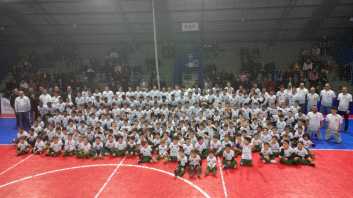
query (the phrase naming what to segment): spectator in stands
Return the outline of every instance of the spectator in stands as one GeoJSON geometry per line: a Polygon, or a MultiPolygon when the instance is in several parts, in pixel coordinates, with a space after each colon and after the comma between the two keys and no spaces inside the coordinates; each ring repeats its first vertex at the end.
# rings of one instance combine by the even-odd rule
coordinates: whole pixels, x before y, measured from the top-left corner
{"type": "Polygon", "coordinates": [[[243,81],[242,85],[247,91],[248,92],[249,92],[252,86],[251,82],[250,82],[249,78],[246,78],[244,82],[243,81]]]}
{"type": "Polygon", "coordinates": [[[28,84],[28,88],[33,88],[35,91],[37,88],[37,84],[31,79],[29,83],[28,84]]]}
{"type": "Polygon", "coordinates": [[[234,83],[234,86],[233,86],[236,90],[242,83],[240,79],[240,77],[237,77],[234,83]]]}
{"type": "Polygon", "coordinates": [[[311,87],[316,87],[318,84],[319,80],[319,76],[317,72],[316,73],[316,69],[312,69],[309,73],[309,81],[311,85],[311,87]]]}
{"type": "Polygon", "coordinates": [[[291,78],[292,80],[293,76],[293,73],[289,67],[285,73],[284,73],[283,77],[286,82],[290,81],[287,79],[291,78]]]}
{"type": "Polygon", "coordinates": [[[278,68],[275,73],[274,76],[274,80],[275,82],[279,80],[279,78],[283,77],[282,76],[282,73],[280,68],[278,68]]]}
{"type": "Polygon", "coordinates": [[[318,48],[318,44],[316,44],[315,44],[313,49],[312,47],[312,52],[313,52],[317,55],[315,56],[320,56],[321,55],[321,51],[319,47],[318,48]]]}
{"type": "Polygon", "coordinates": [[[146,87],[147,89],[149,85],[148,84],[143,77],[141,80],[140,87],[142,91],[144,91],[146,87]]]}
{"type": "Polygon", "coordinates": [[[328,59],[329,60],[332,61],[332,58],[329,56],[328,56],[326,52],[321,56],[319,58],[320,65],[324,65],[328,59]]]}
{"type": "Polygon", "coordinates": [[[150,85],[150,89],[152,89],[155,85],[158,89],[158,83],[156,79],[157,78],[153,78],[150,85]]]}
{"type": "Polygon", "coordinates": [[[276,68],[275,63],[274,63],[272,58],[270,58],[268,63],[267,63],[265,67],[266,69],[265,68],[266,72],[267,72],[271,75],[269,76],[274,76],[275,68],[276,68]]]}
{"type": "Polygon", "coordinates": [[[273,82],[271,77],[269,77],[267,83],[266,81],[265,86],[268,91],[273,90],[274,90],[275,85],[274,82],[273,82]]]}
{"type": "Polygon", "coordinates": [[[324,86],[327,82],[328,84],[327,75],[327,74],[324,69],[321,69],[321,72],[319,74],[319,80],[322,86],[324,86]]]}
{"type": "Polygon", "coordinates": [[[218,75],[215,81],[215,84],[218,84],[219,87],[223,87],[224,86],[223,82],[220,78],[218,75]]]}
{"type": "Polygon", "coordinates": [[[160,88],[161,88],[165,87],[166,89],[166,83],[162,77],[160,77],[160,88]]]}
{"type": "Polygon", "coordinates": [[[252,67],[252,66],[247,58],[243,63],[242,66],[241,70],[244,71],[246,72],[244,73],[249,73],[249,71],[252,67]]]}
{"type": "Polygon", "coordinates": [[[222,71],[219,75],[219,76],[222,82],[222,84],[227,84],[225,83],[229,80],[228,77],[229,77],[225,68],[224,67],[222,71]]]}
{"type": "Polygon", "coordinates": [[[132,85],[133,91],[136,91],[136,87],[140,86],[139,85],[139,83],[137,79],[135,77],[133,80],[133,87],[132,85]]]}
{"type": "Polygon", "coordinates": [[[133,68],[133,78],[136,78],[139,82],[141,78],[141,68],[139,64],[137,63],[139,62],[135,62],[135,64],[133,68]]]}
{"type": "Polygon", "coordinates": [[[106,82],[106,81],[105,65],[103,64],[101,64],[100,67],[96,68],[96,74],[97,72],[96,76],[100,83],[101,81],[106,82]]]}
{"type": "Polygon", "coordinates": [[[314,66],[316,67],[317,64],[319,64],[319,58],[314,51],[313,51],[311,55],[311,60],[314,66]]]}
{"type": "Polygon", "coordinates": [[[257,45],[256,44],[252,50],[252,57],[255,59],[261,58],[260,51],[257,45]]]}
{"type": "Polygon", "coordinates": [[[261,80],[257,80],[256,85],[257,83],[257,88],[261,90],[263,87],[262,82],[261,84],[261,80]]]}
{"type": "Polygon", "coordinates": [[[25,80],[23,78],[20,84],[20,90],[23,91],[27,91],[28,90],[28,86],[27,82],[23,81],[25,80]]]}
{"type": "Polygon", "coordinates": [[[216,70],[212,70],[210,74],[209,75],[210,80],[213,82],[215,82],[217,78],[216,70]]]}
{"type": "MultiPolygon", "coordinates": [[[[208,74],[209,74],[214,70],[217,74],[217,67],[213,60],[211,60],[209,66],[208,64],[208,68],[206,72],[208,74]]],[[[211,79],[212,81],[212,78],[211,79]]]]}
{"type": "Polygon", "coordinates": [[[43,79],[43,77],[40,71],[38,71],[35,77],[36,80],[35,81],[39,83],[41,83],[43,79]]]}
{"type": "Polygon", "coordinates": [[[65,79],[66,78],[66,74],[65,76],[63,72],[62,71],[62,70],[60,70],[59,73],[55,79],[57,80],[61,78],[61,79],[65,79]]]}
{"type": "Polygon", "coordinates": [[[251,75],[250,79],[251,81],[255,81],[257,79],[259,70],[260,68],[259,64],[257,59],[255,59],[252,65],[252,68],[250,68],[250,75],[251,75]]]}
{"type": "Polygon", "coordinates": [[[248,51],[247,46],[248,45],[244,44],[242,49],[240,50],[240,54],[241,64],[243,64],[244,60],[248,58],[249,56],[249,49],[248,51]]]}
{"type": "Polygon", "coordinates": [[[276,81],[275,82],[275,91],[279,91],[281,86],[286,87],[286,83],[283,79],[282,77],[278,77],[280,78],[276,81]]]}
{"type": "Polygon", "coordinates": [[[13,89],[13,83],[8,77],[6,80],[5,95],[5,97],[9,97],[10,96],[13,89]]]}
{"type": "Polygon", "coordinates": [[[119,55],[115,49],[113,50],[112,50],[110,54],[110,58],[113,64],[114,64],[114,66],[117,61],[119,57],[119,55]]]}
{"type": "Polygon", "coordinates": [[[95,75],[95,72],[91,65],[89,63],[88,68],[86,72],[86,76],[85,79],[86,79],[90,82],[92,82],[95,75]]]}
{"type": "Polygon", "coordinates": [[[325,35],[320,43],[320,46],[318,47],[320,47],[322,52],[329,54],[331,50],[331,49],[329,41],[325,35]]]}
{"type": "Polygon", "coordinates": [[[19,80],[18,82],[15,78],[13,81],[13,88],[19,88],[20,86],[19,80]]]}
{"type": "Polygon", "coordinates": [[[307,80],[309,71],[311,71],[313,68],[313,64],[310,59],[307,59],[305,63],[303,65],[303,70],[302,68],[303,72],[303,77],[305,81],[307,80]]]}
{"type": "Polygon", "coordinates": [[[346,62],[341,69],[340,75],[341,74],[343,79],[346,81],[350,81],[351,72],[351,68],[350,67],[346,62]]]}
{"type": "Polygon", "coordinates": [[[64,91],[66,87],[66,86],[62,79],[60,77],[58,81],[56,84],[56,86],[60,89],[58,90],[64,91]]]}
{"type": "Polygon", "coordinates": [[[74,86],[76,91],[79,92],[83,89],[83,84],[80,80],[80,78],[77,78],[74,86]]]}
{"type": "Polygon", "coordinates": [[[310,53],[309,50],[307,50],[304,46],[301,51],[301,57],[305,57],[307,53],[310,53]]]}
{"type": "Polygon", "coordinates": [[[92,55],[91,54],[90,63],[94,69],[95,68],[98,66],[98,62],[94,56],[92,55]]]}
{"type": "Polygon", "coordinates": [[[267,78],[268,77],[268,73],[266,69],[266,65],[264,61],[262,60],[260,65],[259,68],[259,73],[261,73],[261,79],[264,80],[265,76],[267,78]]]}
{"type": "Polygon", "coordinates": [[[331,60],[327,60],[324,66],[325,72],[327,73],[331,73],[333,68],[333,66],[330,61],[331,60]]]}
{"type": "Polygon", "coordinates": [[[242,71],[242,76],[241,74],[240,79],[242,83],[246,80],[247,76],[246,77],[245,71],[242,71]]]}
{"type": "Polygon", "coordinates": [[[212,89],[213,85],[213,84],[210,78],[208,77],[207,76],[205,83],[207,83],[208,87],[211,87],[212,89]]]}
{"type": "Polygon", "coordinates": [[[86,57],[83,59],[83,70],[87,71],[85,70],[87,70],[90,63],[90,60],[88,56],[84,56],[86,57]]]}
{"type": "Polygon", "coordinates": [[[31,94],[35,94],[36,97],[38,97],[38,95],[33,88],[29,88],[27,93],[26,94],[27,97],[30,98],[31,98],[31,94]]]}
{"type": "Polygon", "coordinates": [[[228,82],[233,82],[234,80],[234,76],[231,71],[232,70],[228,70],[227,72],[227,76],[228,82]]]}

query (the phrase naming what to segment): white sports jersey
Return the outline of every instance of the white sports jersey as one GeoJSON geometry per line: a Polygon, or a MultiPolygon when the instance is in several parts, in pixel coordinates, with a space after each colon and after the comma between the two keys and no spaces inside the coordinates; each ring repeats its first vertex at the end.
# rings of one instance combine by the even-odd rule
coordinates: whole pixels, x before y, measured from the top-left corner
{"type": "Polygon", "coordinates": [[[300,138],[299,141],[303,142],[303,147],[307,149],[309,148],[309,146],[313,143],[309,140],[310,139],[306,140],[302,138],[300,138]]]}
{"type": "Polygon", "coordinates": [[[273,137],[269,134],[263,135],[265,134],[261,134],[260,136],[260,140],[261,139],[263,143],[266,142],[271,142],[272,138],[273,137]]]}
{"type": "Polygon", "coordinates": [[[188,160],[186,156],[185,155],[182,159],[179,155],[178,157],[178,161],[180,162],[180,166],[185,166],[188,160]]]}
{"type": "Polygon", "coordinates": [[[189,158],[190,164],[191,165],[198,165],[201,160],[200,156],[198,155],[197,154],[195,158],[194,158],[190,156],[189,158]]]}
{"type": "Polygon", "coordinates": [[[184,143],[183,147],[185,154],[190,155],[192,148],[193,150],[193,146],[191,143],[189,146],[185,144],[184,143]]]}
{"type": "Polygon", "coordinates": [[[318,130],[320,126],[320,122],[323,121],[323,115],[319,112],[318,112],[314,114],[313,112],[309,112],[307,115],[307,118],[309,123],[309,127],[311,131],[316,131],[318,130]]]}
{"type": "Polygon", "coordinates": [[[207,166],[210,167],[215,167],[217,164],[217,159],[214,155],[211,159],[208,155],[207,160],[207,166]]]}
{"type": "Polygon", "coordinates": [[[235,155],[234,156],[234,151],[232,150],[231,149],[229,153],[226,151],[224,151],[223,155],[225,158],[225,160],[232,160],[232,159],[235,155]]]}
{"type": "Polygon", "coordinates": [[[304,104],[305,102],[306,97],[309,92],[308,91],[306,88],[301,89],[300,87],[298,88],[297,89],[297,93],[299,97],[299,104],[304,104]]]}
{"type": "Polygon", "coordinates": [[[98,144],[95,143],[97,142],[94,142],[92,148],[93,146],[93,150],[95,148],[97,150],[101,150],[99,149],[103,148],[103,143],[101,142],[98,144]]]}
{"type": "Polygon", "coordinates": [[[34,148],[42,149],[46,149],[45,143],[42,141],[41,140],[38,144],[37,140],[35,143],[35,147],[34,148]]]}
{"type": "Polygon", "coordinates": [[[264,148],[262,148],[260,152],[262,155],[262,156],[267,157],[268,157],[273,154],[271,149],[270,148],[267,150],[264,148]]]}
{"type": "Polygon", "coordinates": [[[55,144],[54,142],[51,143],[50,148],[51,148],[55,151],[58,150],[62,150],[62,145],[63,145],[61,141],[59,141],[55,144]]]}
{"type": "Polygon", "coordinates": [[[340,93],[337,98],[337,99],[339,102],[338,110],[341,111],[345,111],[350,110],[349,107],[349,103],[352,102],[352,95],[348,93],[344,95],[343,93],[340,93]]]}
{"type": "Polygon", "coordinates": [[[240,144],[242,148],[242,159],[251,160],[252,156],[252,149],[253,145],[249,143],[250,144],[246,145],[243,143],[240,144]]]}
{"type": "Polygon", "coordinates": [[[327,90],[322,90],[320,93],[320,97],[322,98],[321,105],[328,106],[332,106],[332,99],[334,99],[336,97],[335,92],[331,91],[333,90],[325,91],[327,90]]]}
{"type": "Polygon", "coordinates": [[[141,150],[141,154],[143,154],[143,156],[151,156],[152,155],[151,152],[152,150],[150,146],[149,146],[146,148],[142,147],[141,150]]]}
{"type": "Polygon", "coordinates": [[[284,157],[288,157],[292,156],[292,152],[293,154],[294,152],[293,148],[289,146],[288,149],[284,149],[283,147],[280,148],[281,152],[283,149],[284,153],[284,157]]]}
{"type": "Polygon", "coordinates": [[[116,140],[115,142],[114,138],[112,142],[108,141],[106,142],[105,147],[109,149],[111,149],[115,147],[116,145],[116,140]]]}
{"type": "Polygon", "coordinates": [[[170,152],[170,156],[178,156],[179,149],[179,145],[177,143],[176,145],[173,143],[169,145],[170,152]]]}
{"type": "Polygon", "coordinates": [[[273,144],[272,143],[271,141],[270,145],[271,151],[277,153],[278,153],[280,148],[278,142],[277,142],[273,144]]]}
{"type": "Polygon", "coordinates": [[[82,142],[79,147],[79,149],[84,150],[82,151],[87,152],[91,150],[91,144],[87,143],[87,145],[83,145],[85,144],[82,142]]]}
{"type": "Polygon", "coordinates": [[[116,141],[115,148],[119,150],[124,150],[127,146],[125,142],[123,141],[121,144],[119,141],[117,143],[116,141]]]}
{"type": "Polygon", "coordinates": [[[211,141],[210,144],[210,148],[216,150],[216,152],[220,152],[222,148],[222,144],[218,139],[217,142],[211,141]]]}
{"type": "Polygon", "coordinates": [[[343,122],[342,116],[338,115],[339,114],[334,115],[332,114],[328,114],[326,118],[326,120],[329,124],[328,128],[328,132],[333,132],[333,133],[337,132],[339,128],[339,124],[342,124],[343,122]]]}
{"type": "Polygon", "coordinates": [[[304,157],[308,155],[308,151],[304,148],[300,149],[298,147],[294,149],[294,151],[297,156],[304,157]]]}
{"type": "Polygon", "coordinates": [[[27,141],[24,141],[23,145],[20,141],[17,145],[17,147],[21,149],[25,149],[29,146],[28,145],[27,141]]]}
{"type": "Polygon", "coordinates": [[[158,148],[159,150],[159,155],[167,155],[168,154],[167,149],[168,149],[167,145],[161,146],[160,144],[158,148]]]}
{"type": "Polygon", "coordinates": [[[205,143],[200,144],[198,141],[195,145],[195,148],[200,152],[201,152],[205,149],[206,149],[205,143]]]}
{"type": "Polygon", "coordinates": [[[225,148],[227,144],[228,144],[232,145],[230,146],[233,147],[233,142],[232,142],[229,140],[228,142],[224,141],[222,143],[222,147],[225,148]]]}
{"type": "Polygon", "coordinates": [[[65,150],[67,150],[71,151],[75,150],[76,146],[76,142],[73,140],[66,140],[65,143],[65,150]]]}

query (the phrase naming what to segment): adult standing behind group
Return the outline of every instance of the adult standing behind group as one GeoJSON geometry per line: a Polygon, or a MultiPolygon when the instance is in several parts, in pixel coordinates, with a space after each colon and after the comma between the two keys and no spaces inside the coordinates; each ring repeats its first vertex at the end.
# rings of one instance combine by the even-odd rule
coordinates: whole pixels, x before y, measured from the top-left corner
{"type": "Polygon", "coordinates": [[[343,114],[345,121],[344,133],[347,133],[349,122],[348,118],[350,113],[350,110],[352,106],[352,95],[348,93],[348,89],[347,87],[343,87],[342,89],[342,93],[339,94],[337,98],[337,104],[336,104],[338,108],[338,114],[342,116],[343,114]]]}
{"type": "Polygon", "coordinates": [[[310,92],[311,93],[307,94],[307,108],[308,112],[311,112],[312,110],[312,108],[315,104],[317,107],[317,105],[320,101],[320,97],[316,92],[315,88],[313,86],[310,90],[310,92]]]}
{"type": "Polygon", "coordinates": [[[326,83],[324,88],[325,89],[320,92],[321,101],[320,112],[320,113],[325,114],[327,111],[327,114],[331,114],[331,109],[333,102],[336,98],[335,92],[331,90],[330,89],[330,85],[327,83],[326,83]]]}
{"type": "Polygon", "coordinates": [[[309,92],[308,91],[305,87],[304,83],[300,83],[299,88],[297,88],[297,93],[299,97],[299,105],[306,115],[307,112],[305,111],[307,110],[306,105],[307,105],[306,101],[306,97],[309,92]]]}
{"type": "Polygon", "coordinates": [[[31,109],[31,106],[29,98],[26,95],[25,97],[23,91],[21,91],[20,90],[19,95],[15,100],[15,104],[14,102],[15,107],[15,111],[19,116],[22,125],[25,129],[26,125],[29,129],[30,127],[29,121],[28,117],[28,114],[31,109]]]}
{"type": "Polygon", "coordinates": [[[66,98],[69,98],[70,102],[74,104],[73,105],[77,106],[76,105],[75,99],[77,95],[76,93],[72,91],[72,87],[70,86],[67,87],[67,93],[66,91],[63,95],[64,100],[66,100],[66,98]]]}
{"type": "Polygon", "coordinates": [[[42,105],[47,105],[48,102],[51,102],[51,96],[48,94],[46,89],[43,89],[43,93],[44,94],[40,95],[39,100],[44,104],[42,105]]]}

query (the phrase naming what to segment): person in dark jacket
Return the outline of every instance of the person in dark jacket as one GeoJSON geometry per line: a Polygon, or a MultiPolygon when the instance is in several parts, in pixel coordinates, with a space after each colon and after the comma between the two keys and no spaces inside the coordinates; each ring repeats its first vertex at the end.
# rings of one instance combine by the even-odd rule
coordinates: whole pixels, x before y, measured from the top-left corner
{"type": "Polygon", "coordinates": [[[19,98],[19,92],[17,88],[16,87],[13,91],[13,93],[10,97],[10,105],[14,110],[14,112],[16,116],[16,126],[14,127],[19,127],[20,125],[20,121],[19,114],[16,114],[14,103],[15,105],[15,101],[18,96],[19,98]]]}
{"type": "Polygon", "coordinates": [[[35,94],[33,92],[30,97],[29,96],[31,108],[30,111],[30,119],[29,117],[31,124],[32,124],[35,119],[36,121],[39,113],[38,110],[37,106],[38,107],[39,100],[35,94]]]}

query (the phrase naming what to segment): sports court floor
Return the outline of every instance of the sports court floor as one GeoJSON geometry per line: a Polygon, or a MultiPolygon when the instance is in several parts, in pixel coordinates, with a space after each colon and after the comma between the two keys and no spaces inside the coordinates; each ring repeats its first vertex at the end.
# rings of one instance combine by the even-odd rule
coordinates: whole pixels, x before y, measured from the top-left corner
{"type": "MultiPolygon", "coordinates": [[[[104,160],[78,159],[74,156],[67,157],[59,156],[55,158],[29,154],[17,157],[15,153],[15,147],[11,145],[11,139],[16,136],[15,118],[0,118],[0,197],[242,197],[253,197],[257,196],[270,197],[353,197],[353,191],[351,187],[353,171],[353,121],[351,121],[350,133],[342,134],[343,144],[337,144],[332,140],[327,142],[311,139],[316,145],[316,149],[311,149],[316,155],[314,162],[317,167],[310,167],[305,165],[293,166],[278,163],[278,158],[276,164],[263,164],[259,158],[259,153],[253,154],[254,167],[242,167],[238,164],[237,169],[221,169],[221,159],[218,159],[218,174],[214,176],[205,176],[189,178],[188,172],[181,178],[174,177],[173,171],[176,167],[176,163],[172,162],[163,163],[161,159],[158,163],[137,164],[137,157],[130,158],[106,156],[104,160]]],[[[204,160],[203,172],[206,168],[206,160],[204,160]]],[[[240,162],[240,155],[235,159],[240,162]]]]}

